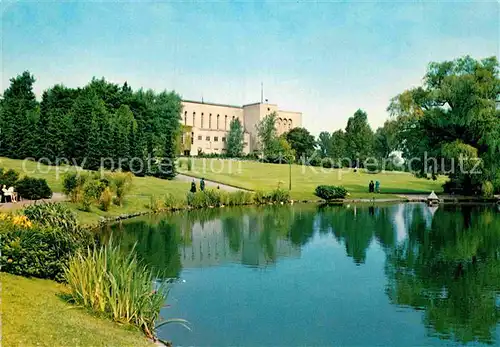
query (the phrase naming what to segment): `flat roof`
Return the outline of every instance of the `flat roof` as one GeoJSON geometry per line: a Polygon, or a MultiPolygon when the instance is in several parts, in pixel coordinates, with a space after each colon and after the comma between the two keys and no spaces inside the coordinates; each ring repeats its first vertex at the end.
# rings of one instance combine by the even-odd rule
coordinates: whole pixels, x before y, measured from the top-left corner
{"type": "Polygon", "coordinates": [[[191,103],[201,104],[214,106],[227,107],[236,108],[241,109],[243,107],[239,106],[227,104],[224,104],[208,102],[201,101],[187,100],[182,100],[182,102],[191,103]]]}

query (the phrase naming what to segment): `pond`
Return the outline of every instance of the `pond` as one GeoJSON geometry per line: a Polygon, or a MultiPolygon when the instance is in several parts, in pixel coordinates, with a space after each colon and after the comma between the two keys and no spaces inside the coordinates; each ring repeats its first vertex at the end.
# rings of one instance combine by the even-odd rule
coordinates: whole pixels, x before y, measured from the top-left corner
{"type": "Polygon", "coordinates": [[[191,323],[192,331],[173,325],[162,326],[159,335],[179,346],[434,346],[467,344],[476,345],[500,345],[500,210],[494,206],[448,206],[430,207],[424,204],[397,204],[382,206],[335,206],[323,207],[308,205],[212,209],[150,216],[130,220],[106,227],[104,235],[112,235],[125,247],[130,248],[137,242],[136,250],[143,260],[162,272],[162,276],[175,279],[168,298],[168,306],[162,310],[162,316],[185,318],[191,323]]]}

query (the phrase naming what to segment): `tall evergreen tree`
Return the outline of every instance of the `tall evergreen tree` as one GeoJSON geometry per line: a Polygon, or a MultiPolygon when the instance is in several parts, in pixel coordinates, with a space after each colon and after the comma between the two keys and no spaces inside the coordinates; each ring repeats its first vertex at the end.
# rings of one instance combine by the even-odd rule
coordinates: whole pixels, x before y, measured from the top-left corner
{"type": "Polygon", "coordinates": [[[39,116],[39,106],[33,91],[34,78],[27,70],[20,75],[10,80],[11,84],[5,91],[2,101],[2,110],[0,123],[2,134],[2,143],[0,149],[1,155],[16,158],[23,158],[35,155],[36,137],[34,130],[39,116]]]}
{"type": "Polygon", "coordinates": [[[77,96],[78,91],[73,89],[67,88],[61,85],[57,85],[43,92],[42,100],[40,106],[40,116],[38,124],[37,149],[38,157],[45,157],[54,162],[59,158],[68,158],[70,155],[69,148],[69,144],[72,140],[67,134],[71,132],[70,123],[70,112],[77,96]]]}
{"type": "Polygon", "coordinates": [[[227,145],[227,155],[230,157],[239,157],[242,155],[244,146],[244,131],[241,122],[236,118],[231,121],[230,125],[230,129],[227,138],[226,147],[227,145]]]}

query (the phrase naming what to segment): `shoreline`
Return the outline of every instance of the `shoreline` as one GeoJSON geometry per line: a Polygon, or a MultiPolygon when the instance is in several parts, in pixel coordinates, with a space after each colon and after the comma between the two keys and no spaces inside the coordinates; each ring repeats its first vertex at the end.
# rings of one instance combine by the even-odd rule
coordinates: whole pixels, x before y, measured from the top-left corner
{"type": "MultiPolygon", "coordinates": [[[[407,203],[426,203],[428,200],[421,198],[405,198],[403,197],[399,199],[345,199],[333,201],[317,200],[293,200],[286,204],[272,203],[266,205],[282,205],[306,204],[329,205],[334,205],[357,204],[363,205],[370,204],[384,204],[407,203]]],[[[127,214],[122,214],[117,216],[104,218],[102,216],[98,222],[91,224],[84,224],[83,226],[91,230],[95,230],[104,226],[121,221],[143,216],[172,212],[200,210],[205,208],[193,208],[188,206],[188,207],[176,209],[163,209],[156,211],[145,211],[127,214]]],[[[448,205],[491,205],[500,204],[500,199],[492,198],[460,197],[462,198],[446,198],[440,199],[439,203],[438,203],[433,206],[448,205]]],[[[240,206],[267,206],[264,204],[246,204],[244,205],[237,205],[240,206]]],[[[221,206],[208,207],[211,209],[219,209],[227,207],[223,205],[221,206]]],[[[234,207],[238,206],[230,206],[234,207]]]]}

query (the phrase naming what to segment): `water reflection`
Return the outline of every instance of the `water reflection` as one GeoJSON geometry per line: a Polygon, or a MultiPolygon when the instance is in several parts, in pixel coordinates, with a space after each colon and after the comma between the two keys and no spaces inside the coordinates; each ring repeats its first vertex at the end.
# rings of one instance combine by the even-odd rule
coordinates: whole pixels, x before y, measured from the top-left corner
{"type": "Polygon", "coordinates": [[[493,209],[475,208],[469,206],[441,208],[433,213],[432,221],[429,227],[423,212],[425,205],[413,209],[408,230],[408,236],[406,240],[390,250],[387,254],[386,270],[388,281],[387,294],[392,302],[399,305],[405,305],[424,311],[424,321],[431,333],[463,343],[477,341],[490,344],[494,343],[495,330],[500,318],[500,312],[498,304],[498,294],[500,290],[500,219],[493,209]]]}
{"type": "MultiPolygon", "coordinates": [[[[387,206],[289,206],[254,208],[213,209],[140,218],[109,227],[104,234],[109,237],[110,233],[126,247],[131,248],[135,243],[139,256],[167,277],[180,277],[183,268],[212,268],[232,264],[242,264],[248,267],[276,269],[274,264],[291,259],[301,261],[330,238],[338,247],[331,247],[331,253],[341,252],[351,259],[351,263],[359,267],[376,265],[386,277],[380,291],[392,307],[398,306],[421,313],[428,336],[463,343],[474,341],[487,344],[497,343],[500,316],[500,214],[495,207],[429,207],[423,204],[400,204],[387,206]],[[371,250],[382,253],[380,258],[370,258],[371,250]],[[306,247],[309,253],[304,254],[306,247]]],[[[299,275],[307,279],[308,272],[318,271],[323,264],[333,261],[321,252],[312,269],[311,262],[303,262],[299,275]]],[[[345,297],[347,301],[356,301],[357,297],[345,297]]],[[[313,306],[327,304],[323,302],[312,302],[313,306]]],[[[331,331],[332,339],[339,332],[331,331]]],[[[321,288],[322,283],[315,283],[316,288],[321,288]]]]}

